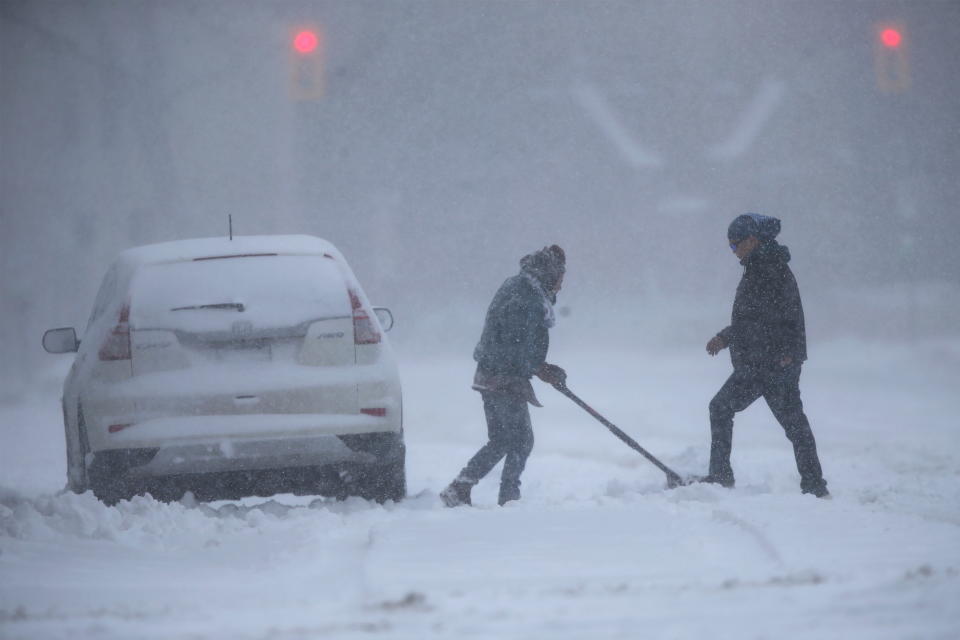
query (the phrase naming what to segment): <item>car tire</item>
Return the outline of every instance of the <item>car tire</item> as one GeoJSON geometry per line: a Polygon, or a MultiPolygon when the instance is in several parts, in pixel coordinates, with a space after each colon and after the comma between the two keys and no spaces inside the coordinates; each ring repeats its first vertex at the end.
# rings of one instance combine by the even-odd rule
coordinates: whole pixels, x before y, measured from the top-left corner
{"type": "Polygon", "coordinates": [[[95,461],[94,465],[87,469],[87,475],[89,488],[93,491],[95,497],[106,505],[113,506],[121,500],[131,498],[133,494],[109,472],[109,468],[104,466],[98,466],[95,461]]]}
{"type": "Polygon", "coordinates": [[[123,499],[131,497],[125,487],[119,484],[110,471],[109,467],[98,465],[94,455],[94,465],[87,465],[90,448],[82,407],[78,406],[78,417],[77,421],[78,429],[79,455],[78,465],[81,479],[80,486],[72,489],[77,493],[82,493],[91,489],[95,497],[106,505],[111,506],[123,499]]]}
{"type": "Polygon", "coordinates": [[[86,456],[89,451],[89,444],[87,438],[82,406],[77,406],[77,447],[72,446],[66,419],[65,423],[68,482],[69,489],[75,493],[81,494],[87,491],[90,487],[86,463],[86,456]]]}
{"type": "MultiPolygon", "coordinates": [[[[90,488],[98,499],[108,505],[113,505],[121,500],[130,499],[137,495],[145,494],[149,487],[146,481],[128,475],[131,469],[149,462],[159,450],[153,449],[124,449],[100,451],[93,454],[91,463],[87,465],[86,472],[90,488]]],[[[167,487],[161,480],[155,490],[162,496],[173,487],[167,487]]]]}
{"type": "Polygon", "coordinates": [[[364,470],[361,480],[359,493],[361,497],[381,503],[389,501],[399,502],[406,497],[405,456],[402,455],[384,464],[370,466],[364,470]]]}

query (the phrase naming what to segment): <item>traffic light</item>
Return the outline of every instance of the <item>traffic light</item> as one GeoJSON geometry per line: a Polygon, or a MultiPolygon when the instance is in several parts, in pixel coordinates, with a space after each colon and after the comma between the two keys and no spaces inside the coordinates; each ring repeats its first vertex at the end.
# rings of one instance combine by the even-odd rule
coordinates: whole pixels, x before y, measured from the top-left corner
{"type": "Polygon", "coordinates": [[[910,73],[907,52],[907,40],[904,29],[900,25],[888,24],[883,24],[875,26],[875,67],[878,87],[882,92],[893,93],[901,92],[910,87],[910,73]]]}
{"type": "Polygon", "coordinates": [[[881,30],[880,37],[882,43],[886,48],[894,49],[898,48],[902,43],[902,35],[898,29],[892,28],[886,28],[881,30]]]}
{"type": "Polygon", "coordinates": [[[324,66],[325,60],[324,41],[321,29],[314,27],[308,28],[299,28],[292,31],[290,41],[291,69],[291,96],[294,100],[303,101],[317,100],[323,97],[324,85],[324,66]]]}

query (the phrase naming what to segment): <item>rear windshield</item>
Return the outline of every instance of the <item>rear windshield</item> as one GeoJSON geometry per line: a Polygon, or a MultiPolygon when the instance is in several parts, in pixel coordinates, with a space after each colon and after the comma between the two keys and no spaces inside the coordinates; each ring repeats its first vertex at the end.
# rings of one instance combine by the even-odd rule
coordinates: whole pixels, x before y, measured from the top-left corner
{"type": "Polygon", "coordinates": [[[150,265],[143,267],[136,273],[131,286],[130,322],[136,328],[160,328],[193,331],[227,331],[239,320],[257,329],[295,326],[315,319],[348,316],[352,313],[344,278],[334,260],[318,256],[241,256],[236,257],[150,265]]]}

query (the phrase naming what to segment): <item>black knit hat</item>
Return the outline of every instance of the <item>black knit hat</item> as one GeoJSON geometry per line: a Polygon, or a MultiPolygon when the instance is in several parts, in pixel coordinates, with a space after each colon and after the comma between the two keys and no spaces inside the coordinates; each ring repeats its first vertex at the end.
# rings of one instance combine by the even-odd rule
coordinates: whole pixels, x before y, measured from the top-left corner
{"type": "Polygon", "coordinates": [[[557,245],[551,245],[523,257],[520,261],[521,268],[533,274],[544,286],[551,288],[565,272],[565,253],[562,248],[557,245]]]}
{"type": "Polygon", "coordinates": [[[739,242],[750,236],[755,236],[762,242],[772,240],[779,234],[781,225],[780,220],[776,218],[754,213],[747,213],[739,216],[732,221],[728,228],[728,239],[732,242],[739,242]]]}

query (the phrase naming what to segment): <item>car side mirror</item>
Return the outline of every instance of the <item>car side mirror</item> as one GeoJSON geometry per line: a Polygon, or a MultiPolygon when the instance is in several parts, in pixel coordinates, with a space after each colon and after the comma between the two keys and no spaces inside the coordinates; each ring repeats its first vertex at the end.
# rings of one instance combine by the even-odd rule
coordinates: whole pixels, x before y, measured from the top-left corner
{"type": "Polygon", "coordinates": [[[385,332],[389,332],[394,326],[394,318],[392,313],[388,308],[382,307],[374,307],[373,310],[380,324],[385,332]]]}
{"type": "Polygon", "coordinates": [[[77,338],[75,329],[72,326],[67,328],[62,328],[52,329],[45,332],[42,339],[42,346],[48,353],[57,354],[78,352],[80,342],[77,338]]]}

